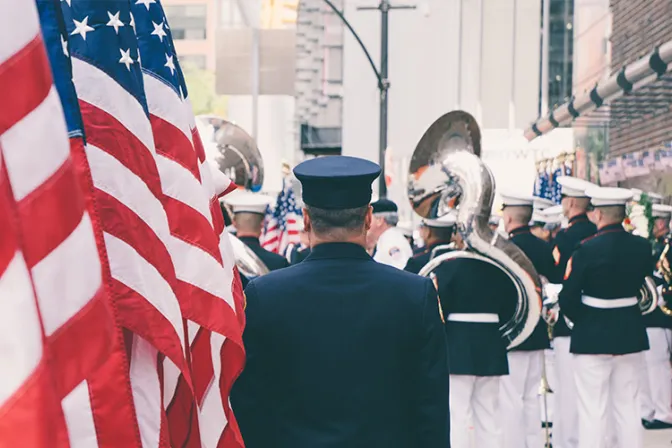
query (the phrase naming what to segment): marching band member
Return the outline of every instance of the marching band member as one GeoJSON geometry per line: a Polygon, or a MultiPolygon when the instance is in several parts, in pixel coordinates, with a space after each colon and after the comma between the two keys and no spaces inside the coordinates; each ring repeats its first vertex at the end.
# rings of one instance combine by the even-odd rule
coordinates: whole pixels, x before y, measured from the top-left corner
{"type": "Polygon", "coordinates": [[[451,448],[471,448],[470,428],[473,422],[475,447],[498,448],[502,446],[501,435],[502,414],[499,408],[500,380],[509,372],[506,351],[506,344],[499,331],[499,322],[506,318],[505,301],[501,301],[502,295],[517,295],[512,282],[499,268],[483,261],[466,258],[456,258],[443,262],[435,271],[439,295],[446,319],[446,332],[448,340],[450,379],[451,448]]]}
{"type": "Polygon", "coordinates": [[[450,244],[454,233],[456,222],[456,214],[452,211],[437,219],[427,219],[423,220],[423,225],[427,230],[425,244],[423,251],[416,254],[409,259],[404,270],[417,274],[429,262],[432,257],[451,250],[447,248],[436,249],[440,246],[446,246],[450,244]]]}
{"type": "MultiPolygon", "coordinates": [[[[573,375],[572,358],[570,352],[570,339],[571,331],[567,325],[560,309],[560,314],[553,330],[553,341],[556,375],[556,384],[554,402],[554,416],[553,433],[554,445],[559,448],[578,448],[578,418],[576,388],[573,375]]],[[[597,230],[596,226],[588,220],[587,211],[591,200],[586,196],[585,189],[596,186],[588,181],[568,176],[563,176],[556,179],[561,186],[561,205],[563,214],[568,221],[567,227],[559,231],[553,242],[553,255],[556,267],[556,277],[561,279],[566,269],[566,265],[574,250],[582,240],[595,234],[597,230]]]]}
{"type": "MultiPolygon", "coordinates": [[[[509,376],[502,379],[501,396],[501,407],[503,418],[503,434],[504,446],[508,448],[537,448],[542,446],[539,420],[541,413],[538,391],[542,376],[543,351],[550,347],[546,321],[540,319],[532,335],[520,345],[508,352],[509,376]]],[[[539,274],[547,278],[552,283],[557,283],[555,266],[550,245],[530,233],[529,223],[532,217],[534,197],[509,194],[501,194],[503,205],[503,223],[510,240],[526,254],[539,274]]]]}
{"type": "Polygon", "coordinates": [[[354,157],[332,156],[308,160],[298,165],[293,171],[301,183],[304,203],[303,221],[311,239],[312,252],[302,263],[253,279],[245,290],[247,301],[244,336],[247,362],[231,393],[231,401],[246,448],[320,448],[331,447],[370,448],[448,447],[450,429],[448,351],[441,307],[431,280],[374,262],[365,249],[368,229],[372,220],[370,203],[372,182],[380,175],[380,167],[372,162],[354,157]]]}
{"type": "Polygon", "coordinates": [[[233,224],[236,229],[236,236],[252,250],[271,271],[287,267],[289,265],[286,259],[282,256],[269,251],[262,247],[259,240],[262,232],[265,214],[268,205],[272,203],[272,199],[262,194],[245,191],[237,191],[226,196],[223,200],[231,207],[233,214],[233,224]]]}
{"type": "Polygon", "coordinates": [[[652,264],[651,247],[645,239],[627,233],[622,224],[625,217],[625,203],[632,198],[632,191],[618,188],[591,187],[584,192],[591,200],[590,220],[598,227],[597,235],[583,240],[568,260],[562,290],[559,295],[559,306],[573,323],[570,348],[573,358],[573,366],[578,400],[579,426],[579,448],[593,448],[601,446],[606,439],[610,413],[614,421],[613,429],[620,448],[643,448],[643,438],[637,399],[638,371],[643,360],[642,352],[649,348],[646,332],[637,297],[647,275],[651,274],[652,264]]]}
{"type": "MultiPolygon", "coordinates": [[[[658,306],[654,311],[644,316],[644,320],[650,346],[649,350],[645,352],[646,368],[641,370],[640,399],[642,421],[645,429],[663,429],[672,428],[672,369],[670,365],[670,345],[672,341],[672,317],[665,314],[658,306]]],[[[652,204],[653,234],[656,240],[654,247],[654,260],[658,260],[662,253],[669,231],[670,219],[672,215],[672,206],[659,204],[652,204]]],[[[662,290],[663,279],[658,279],[659,290],[662,290]]]]}
{"type": "Polygon", "coordinates": [[[373,211],[373,220],[367,237],[371,246],[375,245],[373,256],[374,260],[381,263],[393,266],[399,269],[403,269],[408,261],[413,255],[413,251],[402,230],[397,227],[398,221],[398,207],[394,202],[388,199],[381,199],[371,204],[373,211]]]}

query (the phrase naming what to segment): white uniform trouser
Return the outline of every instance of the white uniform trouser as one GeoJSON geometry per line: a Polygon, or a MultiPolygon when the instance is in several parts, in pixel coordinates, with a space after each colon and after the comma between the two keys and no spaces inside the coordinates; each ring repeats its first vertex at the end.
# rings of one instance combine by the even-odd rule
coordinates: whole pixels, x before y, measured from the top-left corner
{"type": "Polygon", "coordinates": [[[660,328],[647,328],[650,349],[645,352],[645,368],[641,369],[640,386],[640,393],[639,397],[641,409],[640,415],[643,419],[651,421],[658,420],[668,423],[672,423],[672,369],[670,365],[670,343],[672,339],[672,330],[660,328]]]}
{"type": "Polygon", "coordinates": [[[500,407],[502,418],[502,446],[506,448],[538,448],[543,446],[540,417],[541,410],[539,403],[538,392],[541,379],[542,350],[537,351],[508,352],[509,375],[502,377],[500,391],[500,407]]]}
{"type": "Polygon", "coordinates": [[[607,448],[643,448],[643,429],[640,422],[637,395],[640,368],[643,361],[642,352],[620,356],[604,355],[573,355],[574,372],[577,390],[579,419],[579,448],[606,448],[606,437],[610,429],[614,432],[619,445],[607,448]],[[613,417],[613,426],[610,422],[610,411],[613,417]]]}
{"type": "Polygon", "coordinates": [[[578,402],[574,377],[573,358],[570,352],[570,337],[555,337],[553,342],[555,357],[556,387],[553,387],[555,411],[553,426],[553,446],[559,448],[578,448],[578,402]]]}
{"type": "Polygon", "coordinates": [[[539,400],[541,411],[541,422],[553,422],[554,412],[555,391],[557,382],[555,372],[555,358],[553,349],[544,350],[544,357],[547,381],[550,388],[554,393],[550,393],[546,394],[546,405],[544,406],[544,395],[539,395],[539,400]]]}
{"type": "Polygon", "coordinates": [[[469,428],[473,422],[474,431],[475,447],[499,448],[501,443],[499,404],[500,377],[484,377],[465,375],[450,375],[450,406],[451,428],[451,448],[472,448],[469,428]]]}

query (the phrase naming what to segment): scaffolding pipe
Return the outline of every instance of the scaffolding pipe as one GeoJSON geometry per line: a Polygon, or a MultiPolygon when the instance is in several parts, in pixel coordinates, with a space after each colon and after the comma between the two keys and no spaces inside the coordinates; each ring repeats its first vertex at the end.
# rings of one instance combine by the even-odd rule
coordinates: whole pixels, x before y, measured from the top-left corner
{"type": "Polygon", "coordinates": [[[583,94],[556,108],[546,117],[539,119],[526,130],[524,135],[526,139],[530,141],[551,131],[556,128],[570,123],[577,118],[599,108],[605,103],[610,102],[624,95],[637,90],[651,83],[672,69],[672,40],[661,45],[648,55],[626,66],[618,73],[597,84],[591,91],[583,94]]]}

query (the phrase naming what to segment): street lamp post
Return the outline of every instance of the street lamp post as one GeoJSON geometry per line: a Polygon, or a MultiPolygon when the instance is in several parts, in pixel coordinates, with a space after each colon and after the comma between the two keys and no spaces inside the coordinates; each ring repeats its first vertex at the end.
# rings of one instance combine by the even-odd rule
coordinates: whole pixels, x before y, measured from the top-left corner
{"type": "Polygon", "coordinates": [[[392,6],[389,0],[381,0],[377,6],[373,7],[361,7],[357,10],[379,10],[381,13],[381,54],[380,71],[376,66],[366,47],[351,25],[340,10],[329,0],[323,0],[334,12],[345,25],[359,44],[368,60],[377,79],[380,98],[379,148],[379,163],[382,170],[382,174],[379,179],[379,198],[385,198],[387,194],[387,188],[385,180],[385,153],[387,146],[388,122],[388,92],[390,87],[390,83],[388,77],[388,61],[389,11],[393,9],[415,9],[415,6],[409,5],[392,6]]]}

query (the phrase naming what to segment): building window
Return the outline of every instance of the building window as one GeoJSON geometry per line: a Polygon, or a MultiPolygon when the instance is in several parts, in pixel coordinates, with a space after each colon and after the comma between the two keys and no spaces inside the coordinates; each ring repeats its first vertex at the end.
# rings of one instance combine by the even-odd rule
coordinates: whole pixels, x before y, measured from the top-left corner
{"type": "Polygon", "coordinates": [[[206,32],[207,18],[206,20],[207,9],[206,5],[165,5],[164,9],[174,40],[202,40],[206,39],[206,32]]]}
{"type": "Polygon", "coordinates": [[[574,0],[550,0],[549,35],[548,100],[551,108],[555,105],[559,105],[565,102],[572,96],[573,76],[573,46],[574,38],[573,34],[574,0]]]}
{"type": "Polygon", "coordinates": [[[191,68],[196,68],[202,70],[206,68],[206,55],[192,54],[193,55],[186,54],[188,55],[183,55],[178,58],[182,67],[186,69],[191,68]]]}

